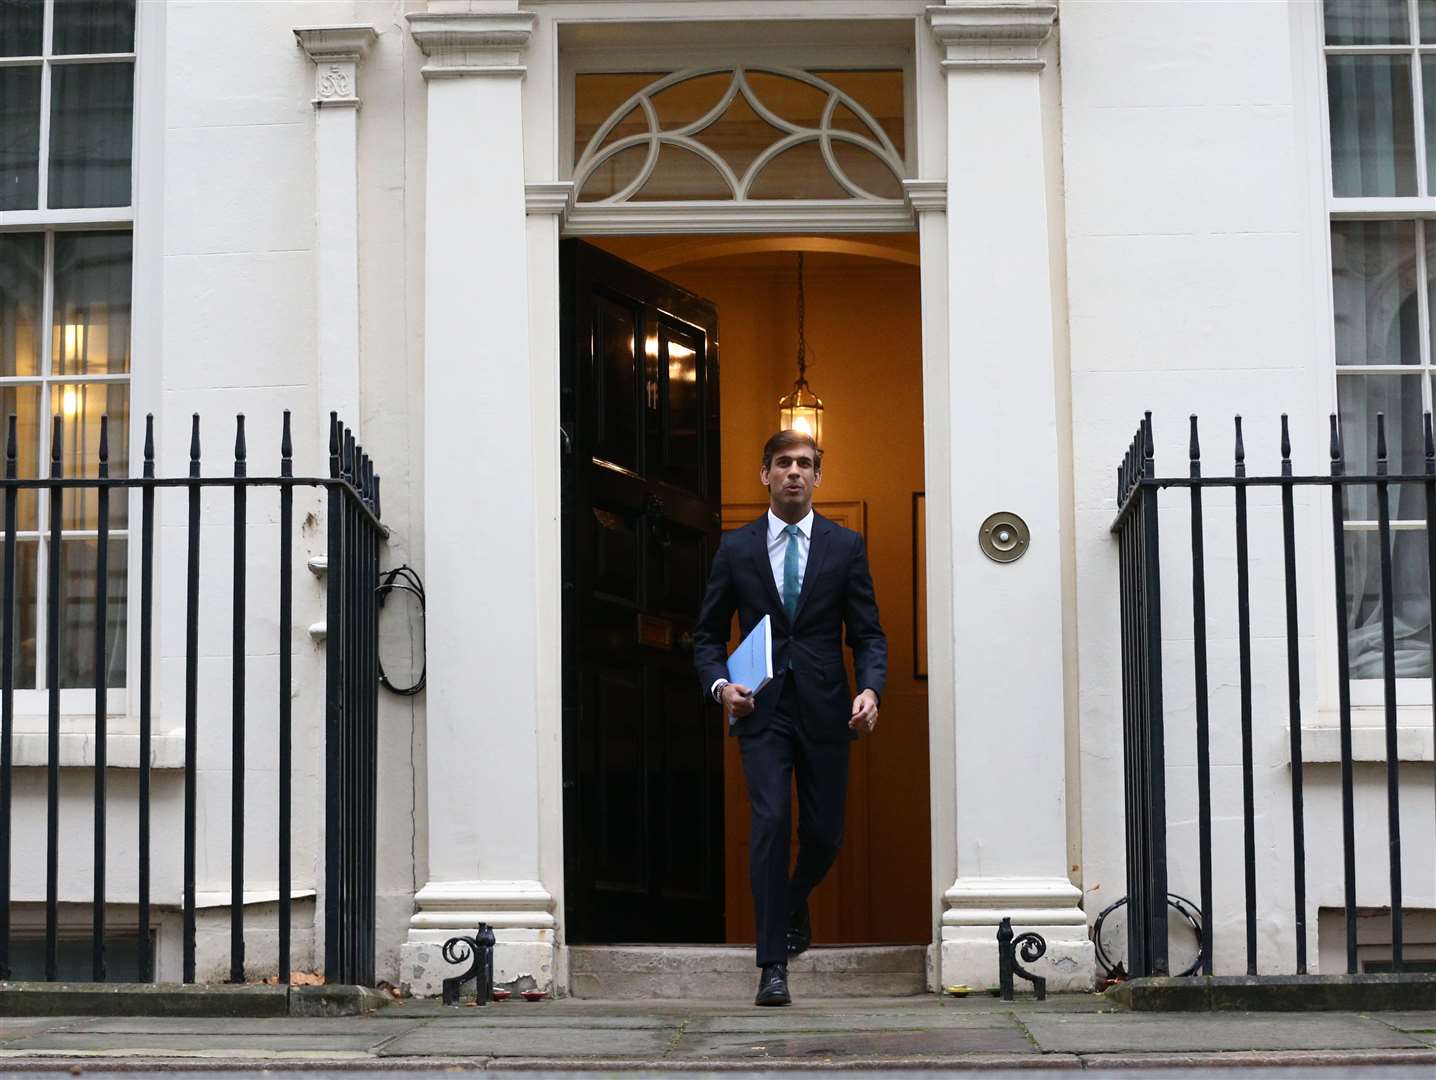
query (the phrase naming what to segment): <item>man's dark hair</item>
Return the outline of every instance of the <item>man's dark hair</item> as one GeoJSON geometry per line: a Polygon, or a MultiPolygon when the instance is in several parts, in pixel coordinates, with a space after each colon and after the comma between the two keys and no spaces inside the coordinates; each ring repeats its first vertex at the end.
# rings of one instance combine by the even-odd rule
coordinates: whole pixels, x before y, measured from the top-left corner
{"type": "Polygon", "coordinates": [[[762,467],[766,470],[771,468],[773,458],[779,451],[805,445],[813,451],[815,470],[821,470],[823,453],[811,436],[804,432],[792,429],[787,429],[776,433],[768,439],[763,448],[762,467]]]}

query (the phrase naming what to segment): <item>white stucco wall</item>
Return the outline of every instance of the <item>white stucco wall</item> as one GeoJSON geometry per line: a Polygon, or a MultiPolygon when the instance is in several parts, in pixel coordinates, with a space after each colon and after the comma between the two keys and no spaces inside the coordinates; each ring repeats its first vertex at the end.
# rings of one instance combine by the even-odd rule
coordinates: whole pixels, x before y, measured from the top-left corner
{"type": "MultiPolygon", "coordinates": [[[[422,389],[420,295],[422,178],[410,179],[415,161],[422,162],[422,92],[400,3],[223,2],[141,4],[136,185],[135,341],[132,466],[138,473],[145,411],[156,413],[159,476],[187,473],[190,414],[202,414],[204,474],[231,473],[235,413],[246,414],[249,475],[278,475],[282,410],[293,412],[296,475],[328,475],[321,449],[328,408],[317,393],[314,64],[295,43],[295,26],[369,21],[380,35],[360,76],[360,92],[373,87],[359,116],[361,414],[348,417],[383,477],[383,514],[393,533],[380,567],[418,562],[422,456],[415,435],[422,389]]],[[[203,501],[200,653],[197,889],[204,904],[220,905],[229,891],[232,502],[229,493],[208,492],[203,501]]],[[[277,882],[277,494],[250,493],[248,527],[246,861],[248,889],[263,893],[277,882]]],[[[325,651],[307,631],[324,618],[324,582],[304,568],[326,545],[324,498],[302,490],[295,498],[293,884],[296,893],[323,890],[324,795],[322,744],[325,651]]],[[[412,797],[423,776],[423,700],[379,692],[378,977],[393,980],[424,846],[423,808],[412,797]]],[[[155,734],[183,735],[186,505],[184,492],[164,492],[156,511],[155,734]]],[[[182,886],[182,751],[177,743],[162,750],[169,767],[154,773],[152,897],[157,905],[179,906],[182,886]]],[[[92,769],[68,767],[62,773],[61,900],[88,902],[92,769]]],[[[44,901],[44,772],[22,771],[16,785],[15,897],[44,901]]],[[[110,775],[108,890],[112,903],[133,904],[136,895],[135,774],[127,769],[110,775]]],[[[406,675],[419,644],[412,605],[400,597],[382,617],[383,653],[406,675]]],[[[251,978],[274,972],[273,903],[249,911],[248,967],[251,978]]],[[[294,967],[322,965],[322,928],[315,934],[315,905],[295,903],[294,967]]],[[[200,979],[226,976],[228,934],[203,919],[198,941],[200,979]]],[[[158,913],[160,978],[179,978],[178,920],[158,913]]],[[[133,908],[116,907],[111,925],[134,928],[133,908]]],[[[134,716],[110,720],[117,733],[136,729],[134,716]]],[[[137,676],[132,668],[129,709],[137,714],[137,676]]],[[[130,647],[138,655],[136,619],[130,647]]]]}
{"type": "MultiPolygon", "coordinates": [[[[1083,879],[1089,918],[1125,893],[1122,810],[1121,688],[1115,540],[1107,533],[1115,511],[1115,471],[1144,410],[1152,410],[1158,475],[1187,475],[1188,413],[1200,414],[1205,474],[1232,475],[1233,414],[1243,415],[1249,474],[1279,471],[1279,416],[1289,412],[1297,473],[1328,471],[1326,413],[1332,406],[1329,281],[1318,40],[1312,4],[1083,0],[1060,8],[1078,590],[1083,879]]],[[[1251,494],[1252,658],[1260,967],[1294,971],[1286,649],[1279,500],[1274,490],[1251,494]]],[[[1232,495],[1207,499],[1206,546],[1215,898],[1215,959],[1219,971],[1245,971],[1238,666],[1232,495]]],[[[1178,490],[1163,495],[1163,620],[1171,890],[1198,898],[1189,496],[1178,490]]],[[[1328,498],[1297,495],[1296,519],[1304,725],[1336,723],[1328,498]]],[[[1316,908],[1342,903],[1338,783],[1334,765],[1306,767],[1308,939],[1315,962],[1316,908]]],[[[1431,773],[1406,766],[1402,789],[1406,907],[1432,906],[1431,773]]],[[[1357,772],[1360,903],[1386,904],[1384,770],[1365,766],[1357,772]]]]}

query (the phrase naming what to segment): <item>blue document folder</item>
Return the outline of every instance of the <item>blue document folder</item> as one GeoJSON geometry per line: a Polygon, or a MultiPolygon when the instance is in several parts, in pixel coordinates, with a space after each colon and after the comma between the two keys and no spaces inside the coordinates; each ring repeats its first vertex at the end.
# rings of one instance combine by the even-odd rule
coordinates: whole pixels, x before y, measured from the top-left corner
{"type": "MultiPolygon", "coordinates": [[[[728,677],[731,682],[747,687],[755,695],[771,681],[773,673],[770,617],[765,615],[728,658],[728,677]]],[[[729,716],[730,724],[736,722],[736,718],[729,716]]]]}

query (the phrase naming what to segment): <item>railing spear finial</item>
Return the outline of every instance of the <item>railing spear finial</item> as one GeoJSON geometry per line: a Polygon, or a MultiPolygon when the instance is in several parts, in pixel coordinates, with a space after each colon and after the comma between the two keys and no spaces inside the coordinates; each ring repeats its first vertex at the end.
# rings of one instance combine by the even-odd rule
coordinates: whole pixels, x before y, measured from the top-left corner
{"type": "Polygon", "coordinates": [[[52,422],[51,449],[51,476],[57,478],[62,475],[62,453],[63,419],[61,414],[56,413],[52,422]]]}
{"type": "Polygon", "coordinates": [[[1288,414],[1282,413],[1281,418],[1281,464],[1283,476],[1292,476],[1291,445],[1288,414]]]}
{"type": "Polygon", "coordinates": [[[1152,414],[1150,410],[1145,412],[1140,430],[1142,435],[1142,473],[1144,477],[1151,478],[1155,476],[1152,414]]]}
{"type": "Polygon", "coordinates": [[[1376,475],[1386,475],[1388,470],[1388,464],[1385,417],[1383,412],[1378,412],[1376,416],[1377,426],[1377,464],[1376,475]]]}
{"type": "Polygon", "coordinates": [[[154,476],[155,463],[154,418],[153,413],[147,413],[146,418],[146,432],[143,453],[143,476],[150,477],[154,476]]]}
{"type": "Polygon", "coordinates": [[[1431,411],[1426,411],[1423,416],[1424,445],[1425,457],[1425,470],[1427,474],[1436,474],[1436,435],[1433,435],[1433,420],[1431,411]]]}
{"type": "Polygon", "coordinates": [[[337,412],[331,410],[330,417],[329,442],[330,478],[338,478],[340,474],[340,463],[341,443],[339,433],[339,424],[337,412]]]}
{"type": "Polygon", "coordinates": [[[291,424],[291,411],[286,408],[283,413],[281,444],[281,475],[286,477],[293,476],[293,465],[292,461],[293,451],[291,424]]]}
{"type": "Polygon", "coordinates": [[[100,418],[100,432],[98,452],[99,476],[104,477],[108,476],[109,472],[109,418],[107,414],[103,414],[100,418]]]}
{"type": "Polygon", "coordinates": [[[373,496],[373,510],[376,518],[382,518],[380,494],[380,474],[374,473],[372,478],[373,496]]]}
{"type": "Polygon", "coordinates": [[[1200,459],[1201,455],[1199,439],[1198,418],[1197,414],[1190,414],[1189,419],[1189,473],[1192,478],[1199,478],[1201,473],[1200,459]]]}
{"type": "Polygon", "coordinates": [[[1235,476],[1242,477],[1246,476],[1245,465],[1245,455],[1241,416],[1237,415],[1234,419],[1235,429],[1235,445],[1234,450],[1235,476]]]}
{"type": "Polygon", "coordinates": [[[236,436],[234,452],[236,475],[241,476],[245,475],[245,471],[247,459],[247,448],[245,430],[245,418],[244,413],[236,414],[236,436]]]}
{"type": "Polygon", "coordinates": [[[17,415],[12,413],[8,416],[6,450],[7,476],[12,477],[16,475],[15,465],[17,458],[17,415]]]}
{"type": "Polygon", "coordinates": [[[192,415],[192,430],[191,435],[189,472],[191,477],[198,477],[200,473],[200,457],[201,453],[200,432],[200,416],[197,412],[192,415]]]}
{"type": "Polygon", "coordinates": [[[1330,440],[1329,452],[1334,472],[1339,472],[1343,464],[1343,450],[1337,413],[1332,413],[1329,417],[1330,440]]]}

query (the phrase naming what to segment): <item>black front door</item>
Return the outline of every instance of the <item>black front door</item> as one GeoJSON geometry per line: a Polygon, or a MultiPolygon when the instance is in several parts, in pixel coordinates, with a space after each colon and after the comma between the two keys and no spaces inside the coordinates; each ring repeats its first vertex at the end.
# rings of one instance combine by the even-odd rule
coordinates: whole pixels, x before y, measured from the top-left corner
{"type": "Polygon", "coordinates": [[[723,940],[723,731],[720,716],[699,695],[692,666],[692,631],[712,555],[720,538],[720,483],[717,313],[713,304],[590,245],[566,240],[561,249],[562,294],[561,421],[563,432],[563,717],[566,912],[569,942],[718,942],[723,940]]]}

